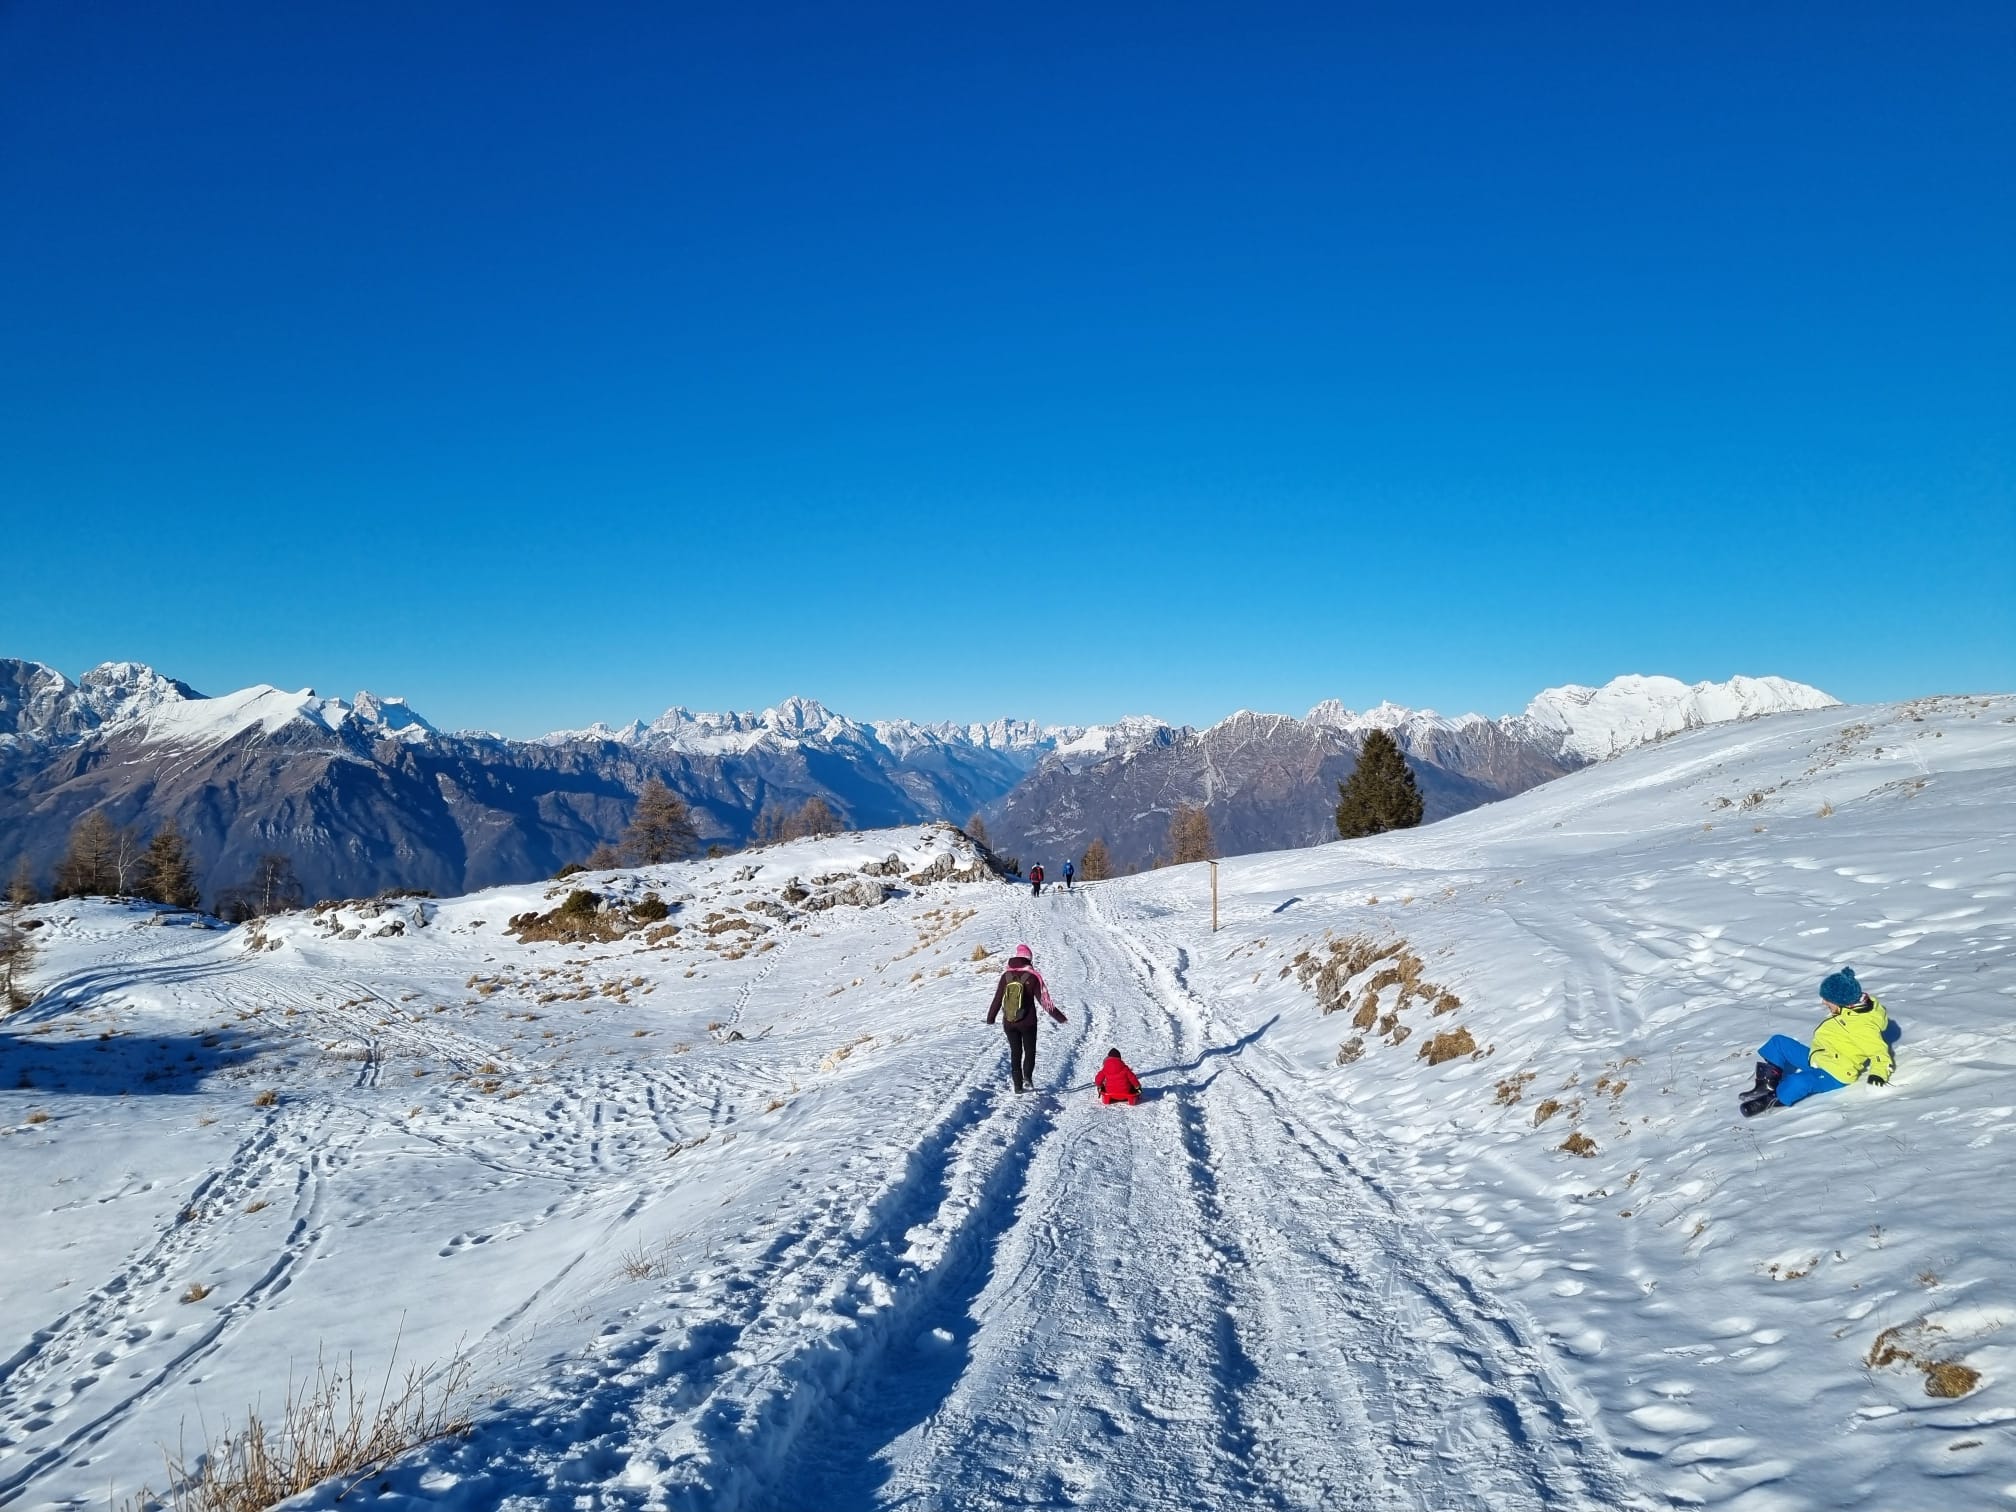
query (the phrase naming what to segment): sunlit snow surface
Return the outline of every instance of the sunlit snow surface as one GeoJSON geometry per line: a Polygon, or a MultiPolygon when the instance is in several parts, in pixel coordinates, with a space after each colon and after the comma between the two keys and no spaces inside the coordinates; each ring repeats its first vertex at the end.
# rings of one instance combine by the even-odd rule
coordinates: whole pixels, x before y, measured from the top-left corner
{"type": "Polygon", "coordinates": [[[0,1501],[86,1507],[163,1482],[160,1451],[272,1404],[319,1349],[371,1369],[473,1352],[478,1430],[405,1460],[357,1494],[374,1507],[905,1508],[1974,1508],[2016,1504],[2015,1273],[2016,699],[1997,697],[1789,714],[1685,734],[1417,833],[1224,862],[1217,935],[1202,866],[1032,898],[1003,884],[905,880],[963,844],[942,828],[847,836],[701,863],[273,921],[255,938],[103,903],[41,905],[40,1000],[0,1032],[0,1216],[11,1239],[0,1298],[0,1501]],[[1734,1107],[1764,1037],[1811,1032],[1821,974],[1850,963],[1902,1026],[1898,1076],[1744,1122],[1734,1107]],[[1009,1094],[1000,1033],[979,1023],[1003,948],[1028,939],[1072,1023],[1043,1029],[1037,1096],[1009,1094]],[[676,936],[581,948],[512,941],[504,923],[577,887],[675,903],[676,936]],[[1864,1364],[1890,1328],[1918,1355],[1980,1372],[1968,1396],[1935,1400],[1911,1364],[1864,1364]],[[1095,1107],[1087,1083],[1109,1044],[1123,1048],[1149,1089],[1139,1108],[1095,1107]],[[1304,974],[1360,938],[1375,957],[1326,1016],[1304,974]],[[1404,942],[1433,991],[1397,1013],[1390,979],[1364,1028],[1352,1020],[1404,942]],[[794,877],[813,895],[895,896],[810,912],[783,900],[794,877]],[[1431,1066],[1426,1043],[1460,1028],[1478,1050],[1431,1066]]]}

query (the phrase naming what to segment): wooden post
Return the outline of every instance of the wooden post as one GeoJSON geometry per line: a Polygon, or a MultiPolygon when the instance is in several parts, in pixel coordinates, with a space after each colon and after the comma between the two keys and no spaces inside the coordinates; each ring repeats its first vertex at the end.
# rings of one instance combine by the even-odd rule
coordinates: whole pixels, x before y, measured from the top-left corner
{"type": "Polygon", "coordinates": [[[1208,863],[1210,868],[1212,900],[1212,932],[1217,933],[1219,925],[1218,861],[1212,860],[1208,863]]]}

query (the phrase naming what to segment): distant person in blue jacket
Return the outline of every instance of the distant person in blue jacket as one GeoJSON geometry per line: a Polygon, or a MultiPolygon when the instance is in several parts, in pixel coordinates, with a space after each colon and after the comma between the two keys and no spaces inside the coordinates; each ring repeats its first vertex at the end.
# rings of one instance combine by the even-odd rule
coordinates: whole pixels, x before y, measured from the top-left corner
{"type": "Polygon", "coordinates": [[[1073,880],[1075,873],[1075,863],[1068,858],[1064,864],[1063,876],[1068,893],[1073,890],[1073,880]]]}

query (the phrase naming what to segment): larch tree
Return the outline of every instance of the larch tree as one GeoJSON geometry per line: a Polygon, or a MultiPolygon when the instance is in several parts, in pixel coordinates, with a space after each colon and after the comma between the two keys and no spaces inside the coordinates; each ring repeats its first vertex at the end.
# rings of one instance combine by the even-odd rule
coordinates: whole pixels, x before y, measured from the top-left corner
{"type": "Polygon", "coordinates": [[[1207,814],[1201,806],[1183,805],[1177,808],[1170,821],[1168,844],[1173,865],[1212,859],[1217,853],[1207,814]]]}
{"type": "Polygon", "coordinates": [[[1334,818],[1340,838],[1359,838],[1420,825],[1425,808],[1414,777],[1392,735],[1375,729],[1366,735],[1353,776],[1339,783],[1339,801],[1334,818]]]}
{"type": "Polygon", "coordinates": [[[139,896],[166,906],[192,909],[199,906],[200,898],[188,857],[186,840],[171,817],[152,838],[139,861],[136,889],[139,896]]]}
{"type": "Polygon", "coordinates": [[[1112,876],[1112,864],[1108,848],[1103,838],[1094,838],[1087,847],[1079,861],[1078,877],[1086,882],[1104,880],[1112,876]]]}
{"type": "Polygon", "coordinates": [[[625,858],[635,865],[655,865],[682,859],[700,850],[698,836],[686,803],[656,776],[649,779],[640,793],[632,819],[623,836],[621,848],[625,858]]]}
{"type": "Polygon", "coordinates": [[[117,891],[120,835],[103,810],[94,810],[80,817],[71,829],[66,852],[57,865],[52,892],[58,898],[92,895],[110,895],[117,891]]]}
{"type": "Polygon", "coordinates": [[[991,849],[991,842],[987,828],[981,815],[976,812],[969,819],[963,828],[968,837],[983,847],[991,849]]]}

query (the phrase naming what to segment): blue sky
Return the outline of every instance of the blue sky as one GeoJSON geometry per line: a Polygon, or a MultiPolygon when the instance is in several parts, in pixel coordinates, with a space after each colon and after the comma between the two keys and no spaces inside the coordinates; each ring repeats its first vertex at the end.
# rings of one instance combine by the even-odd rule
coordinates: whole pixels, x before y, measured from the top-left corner
{"type": "Polygon", "coordinates": [[[255,682],[406,695],[437,723],[525,733],[688,706],[755,707],[801,692],[859,716],[1098,718],[1139,710],[1201,724],[1241,706],[1298,712],[1322,697],[1508,713],[1545,685],[1651,671],[1691,680],[1776,672],[1854,700],[2016,687],[2016,6],[1018,6],[13,4],[0,11],[0,517],[13,564],[0,591],[0,651],[79,671],[103,659],[144,659],[213,693],[255,682]]]}

